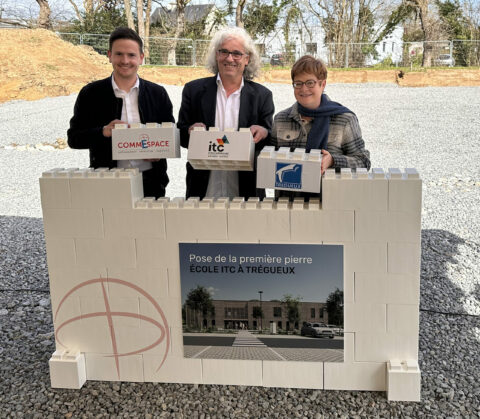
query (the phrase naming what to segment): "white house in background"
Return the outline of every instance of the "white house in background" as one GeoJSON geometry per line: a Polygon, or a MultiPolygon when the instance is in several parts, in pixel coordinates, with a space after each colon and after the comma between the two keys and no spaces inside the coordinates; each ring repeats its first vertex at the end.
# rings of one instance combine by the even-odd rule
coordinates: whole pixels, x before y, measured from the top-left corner
{"type": "MultiPolygon", "coordinates": [[[[303,55],[310,54],[319,58],[328,63],[330,61],[328,48],[324,44],[324,32],[321,26],[318,25],[310,26],[308,33],[304,28],[300,28],[292,25],[289,36],[290,41],[295,45],[295,60],[303,55]]],[[[402,62],[403,52],[403,27],[397,27],[392,33],[380,41],[376,46],[377,58],[370,57],[366,60],[365,65],[373,65],[382,61],[389,56],[395,64],[402,62]]],[[[262,54],[268,57],[275,53],[280,53],[285,52],[285,39],[283,29],[279,28],[263,40],[256,41],[262,54]]],[[[352,45],[349,48],[351,54],[352,45]]],[[[355,64],[350,61],[349,65],[355,64]]]]}
{"type": "MultiPolygon", "coordinates": [[[[192,4],[185,7],[185,19],[186,25],[195,23],[206,17],[204,32],[205,36],[209,36],[215,28],[215,12],[218,10],[215,4],[192,4]]],[[[163,22],[169,22],[169,25],[175,27],[176,23],[177,13],[175,5],[175,1],[164,7],[162,6],[155,9],[151,16],[151,23],[152,25],[163,22]]]]}

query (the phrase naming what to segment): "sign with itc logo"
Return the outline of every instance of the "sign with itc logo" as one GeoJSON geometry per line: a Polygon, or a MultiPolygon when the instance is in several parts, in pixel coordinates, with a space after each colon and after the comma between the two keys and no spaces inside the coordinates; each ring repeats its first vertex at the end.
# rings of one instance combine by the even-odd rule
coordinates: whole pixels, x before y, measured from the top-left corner
{"type": "Polygon", "coordinates": [[[245,170],[249,171],[253,170],[254,144],[250,129],[246,128],[242,128],[238,131],[220,131],[212,126],[208,132],[203,127],[197,127],[190,133],[190,138],[188,152],[188,160],[195,169],[220,170],[245,170]]]}
{"type": "Polygon", "coordinates": [[[145,126],[142,124],[131,124],[130,129],[123,124],[116,125],[112,132],[112,156],[114,160],[148,159],[155,158],[180,158],[180,146],[178,136],[178,131],[173,123],[165,123],[161,124],[149,123],[145,126]]]}

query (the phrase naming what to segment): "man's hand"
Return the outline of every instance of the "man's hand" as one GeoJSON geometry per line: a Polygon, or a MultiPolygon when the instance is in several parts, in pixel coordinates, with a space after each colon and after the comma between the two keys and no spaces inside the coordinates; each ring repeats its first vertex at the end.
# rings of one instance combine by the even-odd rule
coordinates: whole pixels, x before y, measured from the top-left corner
{"type": "Polygon", "coordinates": [[[321,174],[323,175],[327,169],[333,165],[333,158],[330,153],[326,150],[322,149],[321,152],[323,156],[322,158],[321,169],[321,174]]]}
{"type": "Polygon", "coordinates": [[[115,124],[127,124],[127,122],[120,120],[116,119],[112,121],[107,125],[103,127],[103,131],[102,132],[104,137],[111,137],[112,135],[112,129],[114,129],[115,124]]]}
{"type": "Polygon", "coordinates": [[[204,123],[198,122],[196,123],[195,123],[189,127],[188,131],[189,135],[194,128],[195,127],[202,127],[206,128],[206,125],[204,123]]]}
{"type": "Polygon", "coordinates": [[[253,141],[256,143],[264,139],[268,136],[268,132],[264,127],[257,125],[252,125],[250,128],[251,132],[253,136],[253,141]]]}

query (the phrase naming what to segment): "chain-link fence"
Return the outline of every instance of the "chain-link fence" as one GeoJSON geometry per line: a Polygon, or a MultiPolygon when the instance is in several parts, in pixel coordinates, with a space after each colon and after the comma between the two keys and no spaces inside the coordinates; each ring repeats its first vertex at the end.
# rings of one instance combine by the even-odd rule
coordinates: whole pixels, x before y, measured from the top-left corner
{"type": "MultiPolygon", "coordinates": [[[[278,65],[289,66],[294,63],[296,59],[305,54],[311,54],[325,61],[329,68],[351,68],[374,67],[384,68],[393,67],[427,67],[480,66],[480,40],[465,40],[417,42],[390,41],[376,43],[335,43],[325,44],[312,42],[301,44],[291,43],[282,47],[280,52],[262,57],[263,65],[278,65]]],[[[205,64],[209,40],[199,40],[157,37],[150,37],[145,40],[145,64],[153,65],[188,66],[204,66],[205,64]]],[[[99,53],[105,55],[108,49],[108,35],[96,34],[58,33],[61,38],[76,45],[81,44],[90,46],[99,53]]],[[[265,49],[262,43],[260,50],[265,49]]]]}

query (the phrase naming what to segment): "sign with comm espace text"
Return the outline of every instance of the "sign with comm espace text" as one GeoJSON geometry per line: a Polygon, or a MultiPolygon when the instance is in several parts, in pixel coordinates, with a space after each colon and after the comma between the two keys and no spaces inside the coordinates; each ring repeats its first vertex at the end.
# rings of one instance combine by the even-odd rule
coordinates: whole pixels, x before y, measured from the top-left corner
{"type": "Polygon", "coordinates": [[[179,243],[181,292],[185,357],[231,359],[253,359],[300,360],[343,362],[343,245],[200,243],[179,243]],[[337,296],[338,313],[328,312],[326,302],[337,296]],[[280,340],[278,335],[286,335],[280,340]]]}
{"type": "Polygon", "coordinates": [[[155,124],[155,127],[144,126],[131,128],[116,128],[112,130],[112,159],[117,160],[150,159],[163,158],[180,158],[180,145],[179,141],[178,130],[173,123],[171,124],[162,124],[162,126],[155,124]]]}

